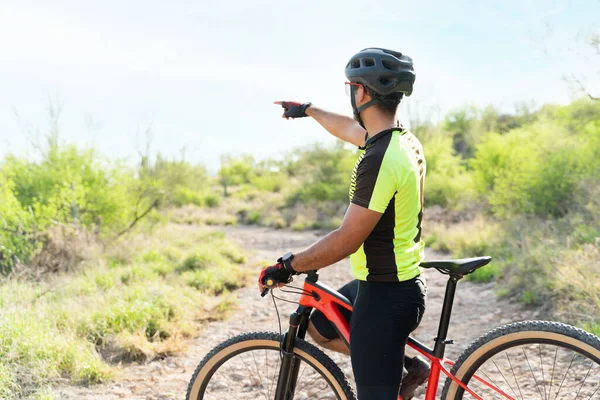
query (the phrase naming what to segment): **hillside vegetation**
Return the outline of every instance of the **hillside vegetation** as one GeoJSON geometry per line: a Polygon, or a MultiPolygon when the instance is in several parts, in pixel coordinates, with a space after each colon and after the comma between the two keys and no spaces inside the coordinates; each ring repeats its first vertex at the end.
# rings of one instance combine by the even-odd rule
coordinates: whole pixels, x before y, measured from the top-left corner
{"type": "MultiPolygon", "coordinates": [[[[183,350],[185,338],[195,336],[205,321],[223,318],[233,301],[228,292],[246,284],[249,273],[239,265],[245,263],[245,255],[221,233],[200,227],[171,224],[162,216],[162,208],[187,201],[188,191],[199,191],[208,176],[203,168],[159,158],[150,163],[145,157],[136,169],[102,158],[92,150],[60,145],[52,138],[38,161],[10,156],[0,163],[0,264],[3,280],[0,289],[0,398],[52,398],[50,385],[63,380],[84,384],[100,383],[119,373],[119,363],[144,362],[183,350]]],[[[209,203],[215,196],[205,195],[201,201],[209,203]]]]}
{"type": "MultiPolygon", "coordinates": [[[[88,384],[103,381],[118,372],[117,363],[142,362],[181,350],[182,338],[194,335],[205,320],[222,317],[232,300],[226,293],[244,284],[251,273],[240,267],[246,257],[237,247],[207,225],[252,224],[299,230],[315,228],[333,229],[339,226],[347,205],[349,178],[356,156],[356,149],[338,143],[333,146],[315,145],[293,150],[282,160],[256,160],[250,155],[224,156],[217,176],[210,176],[204,167],[180,160],[143,156],[136,166],[103,157],[94,150],[59,143],[57,132],[50,132],[48,142],[35,157],[6,156],[0,163],[0,300],[4,312],[0,316],[0,398],[48,397],[48,386],[63,379],[88,384]]],[[[491,255],[494,263],[469,277],[478,281],[497,280],[499,296],[509,296],[543,310],[547,317],[576,324],[598,334],[600,328],[600,102],[580,100],[566,106],[547,105],[536,110],[522,108],[512,115],[498,113],[493,107],[457,109],[438,123],[413,123],[413,130],[423,143],[427,159],[424,236],[428,245],[457,257],[491,255]]]]}

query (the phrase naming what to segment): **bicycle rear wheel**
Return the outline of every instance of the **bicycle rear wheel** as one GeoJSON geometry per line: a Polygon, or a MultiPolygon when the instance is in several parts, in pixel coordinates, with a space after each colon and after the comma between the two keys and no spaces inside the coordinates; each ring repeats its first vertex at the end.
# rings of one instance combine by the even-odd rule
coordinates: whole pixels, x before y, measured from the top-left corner
{"type": "MultiPolygon", "coordinates": [[[[188,386],[187,400],[239,399],[258,400],[270,400],[274,399],[277,382],[281,364],[281,335],[269,332],[257,332],[236,336],[215,347],[199,364],[188,386]]],[[[356,396],[346,377],[337,365],[326,355],[321,350],[301,339],[297,339],[294,354],[301,362],[294,396],[286,400],[305,399],[356,400],[356,396]]]]}
{"type": "MultiPolygon", "coordinates": [[[[582,330],[569,325],[543,321],[525,321],[500,327],[482,336],[467,348],[459,358],[450,372],[483,399],[507,399],[511,397],[515,399],[539,399],[543,400],[566,399],[600,399],[600,338],[582,330]],[[509,396],[502,395],[485,384],[482,380],[489,382],[509,396]]],[[[473,399],[475,398],[448,377],[442,393],[442,399],[473,399]]]]}

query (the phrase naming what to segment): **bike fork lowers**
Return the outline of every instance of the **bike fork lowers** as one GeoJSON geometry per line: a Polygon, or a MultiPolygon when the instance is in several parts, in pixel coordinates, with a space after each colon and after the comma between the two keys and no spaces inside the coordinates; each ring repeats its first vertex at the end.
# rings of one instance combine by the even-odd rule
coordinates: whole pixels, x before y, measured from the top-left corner
{"type": "Polygon", "coordinates": [[[308,322],[308,318],[310,313],[310,308],[300,306],[297,311],[290,315],[289,326],[289,330],[284,336],[281,345],[281,353],[282,361],[275,394],[275,400],[291,400],[293,399],[301,361],[294,354],[294,349],[297,336],[303,339],[305,335],[308,322]]]}

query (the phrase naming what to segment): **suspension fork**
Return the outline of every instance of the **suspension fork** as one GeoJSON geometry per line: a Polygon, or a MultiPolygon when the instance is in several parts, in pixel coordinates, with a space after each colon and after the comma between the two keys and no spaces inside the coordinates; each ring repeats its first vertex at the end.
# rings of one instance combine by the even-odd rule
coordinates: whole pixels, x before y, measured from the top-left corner
{"type": "Polygon", "coordinates": [[[284,335],[281,345],[281,352],[282,362],[279,374],[275,396],[275,400],[292,400],[294,396],[297,380],[301,362],[298,358],[294,356],[294,349],[297,338],[304,339],[308,325],[310,313],[312,308],[303,306],[299,306],[297,310],[290,315],[288,332],[284,335]]]}

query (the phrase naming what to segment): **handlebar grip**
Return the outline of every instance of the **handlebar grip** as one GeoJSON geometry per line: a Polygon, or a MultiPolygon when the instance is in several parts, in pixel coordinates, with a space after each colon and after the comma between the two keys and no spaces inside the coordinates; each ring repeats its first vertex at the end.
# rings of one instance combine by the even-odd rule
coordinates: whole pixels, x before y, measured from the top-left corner
{"type": "Polygon", "coordinates": [[[261,294],[261,297],[265,297],[269,291],[271,289],[267,288],[264,288],[261,294]]]}

